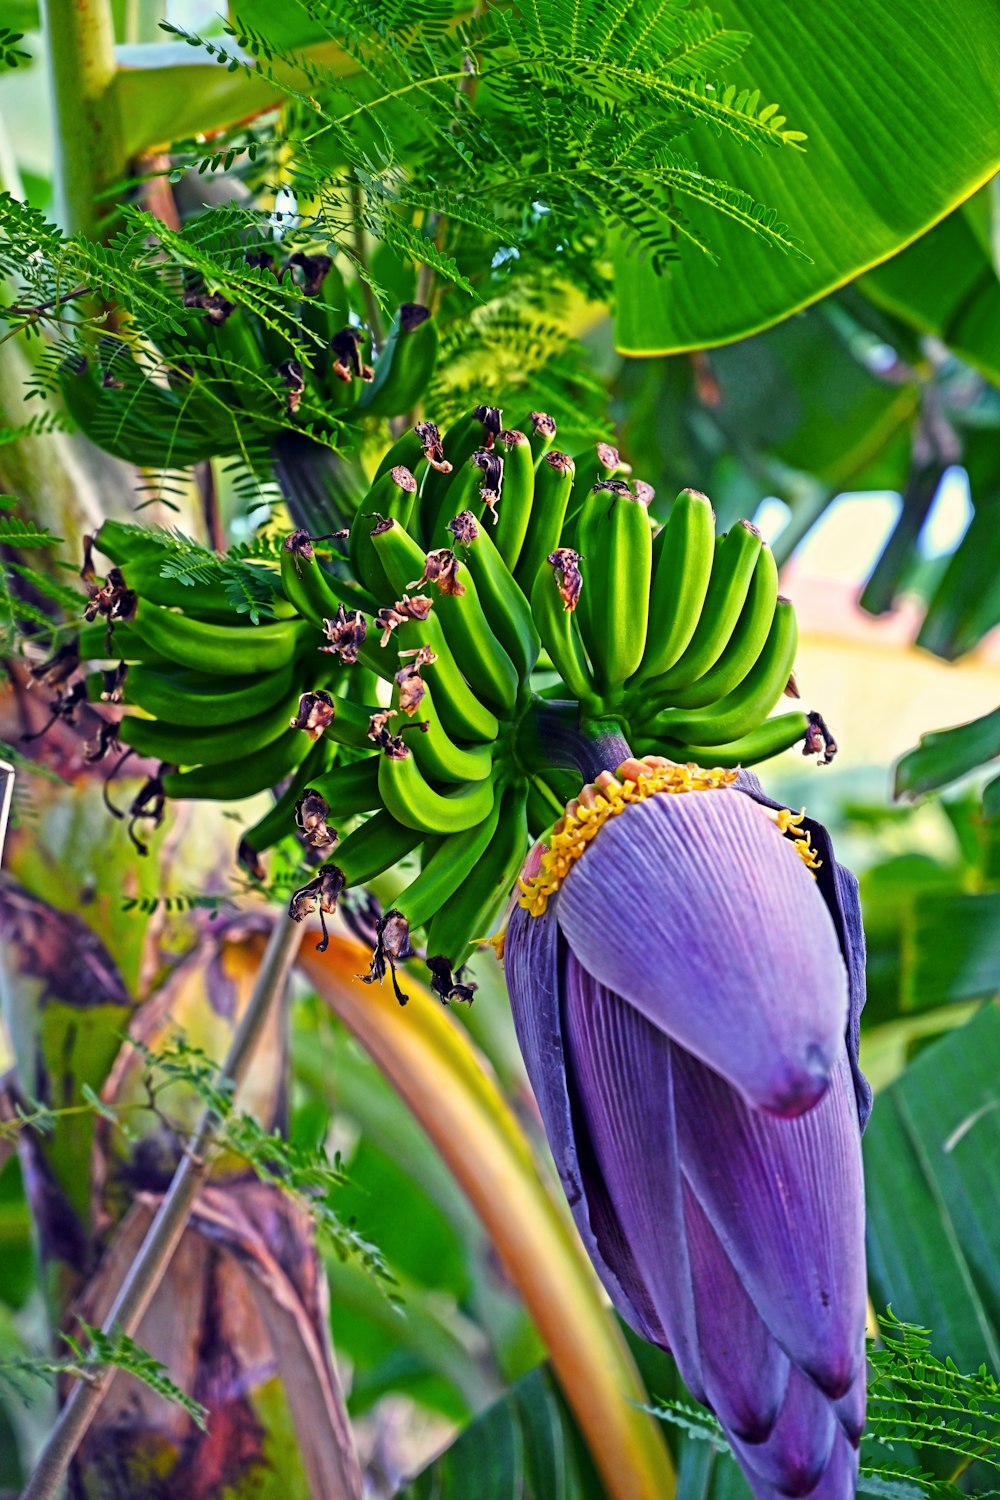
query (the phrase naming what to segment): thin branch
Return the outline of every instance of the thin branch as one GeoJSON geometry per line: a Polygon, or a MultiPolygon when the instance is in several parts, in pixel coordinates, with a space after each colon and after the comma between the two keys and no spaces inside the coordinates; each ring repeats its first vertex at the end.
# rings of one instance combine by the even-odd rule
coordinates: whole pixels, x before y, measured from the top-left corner
{"type": "MultiPolygon", "coordinates": [[[[182,1237],[192,1206],[210,1170],[209,1153],[220,1123],[214,1111],[206,1108],[140,1249],[104,1321],[102,1332],[110,1337],[118,1333],[134,1336],[182,1237]]],[[[251,996],[223,1066],[220,1082],[236,1091],[245,1076],[254,1051],[274,1007],[281,1002],[287,977],[302,938],[302,927],[282,915],[272,931],[251,996]]],[[[118,1370],[104,1366],[74,1388],[59,1415],[20,1500],[54,1500],[70,1464],[118,1370]]]]}

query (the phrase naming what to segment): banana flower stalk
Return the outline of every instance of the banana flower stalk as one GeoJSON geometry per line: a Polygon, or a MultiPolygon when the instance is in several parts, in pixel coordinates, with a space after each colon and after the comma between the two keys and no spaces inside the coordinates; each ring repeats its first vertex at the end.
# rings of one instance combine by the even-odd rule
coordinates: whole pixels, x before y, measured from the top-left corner
{"type": "Polygon", "coordinates": [[[505,937],[504,963],[518,1037],[559,1173],[580,1234],[616,1308],[642,1337],[671,1351],[691,1393],[715,1412],[755,1495],[847,1500],[854,1492],[865,1407],[865,1255],[861,1135],[871,1098],[857,1062],[864,954],[855,879],[835,862],[826,831],[767,800],[753,775],[680,766],[652,755],[596,776],[527,861],[505,937]]]}

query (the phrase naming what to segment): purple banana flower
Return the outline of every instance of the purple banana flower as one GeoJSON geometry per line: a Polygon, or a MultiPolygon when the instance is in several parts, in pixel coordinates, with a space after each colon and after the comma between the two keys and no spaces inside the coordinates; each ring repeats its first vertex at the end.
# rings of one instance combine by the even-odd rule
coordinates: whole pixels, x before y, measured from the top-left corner
{"type": "Polygon", "coordinates": [[[859,1012],[863,1003],[864,945],[855,878],[836,864],[826,830],[811,821],[804,829],[746,773],[700,772],[651,757],[602,776],[570,806],[543,859],[535,850],[506,933],[504,963],[518,1037],[561,1179],[582,1239],[616,1308],[641,1336],[671,1351],[691,1393],[715,1412],[756,1496],[851,1500],[865,1408],[865,1311],[864,1201],[860,1141],[872,1097],[857,1064],[859,1012]]]}

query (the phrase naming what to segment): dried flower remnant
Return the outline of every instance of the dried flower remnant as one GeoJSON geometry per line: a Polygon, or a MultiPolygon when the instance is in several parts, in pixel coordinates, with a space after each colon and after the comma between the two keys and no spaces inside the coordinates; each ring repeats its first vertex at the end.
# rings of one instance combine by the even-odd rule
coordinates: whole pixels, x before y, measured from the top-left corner
{"type": "Polygon", "coordinates": [[[412,717],[419,707],[426,693],[426,688],[421,675],[421,668],[436,661],[436,655],[425,645],[410,651],[400,653],[401,657],[409,657],[413,659],[404,664],[396,674],[394,679],[399,690],[399,708],[406,715],[412,717]]]}
{"type": "Polygon", "coordinates": [[[555,438],[557,429],[556,423],[553,417],[546,413],[538,411],[533,411],[528,415],[532,426],[533,435],[547,438],[551,441],[555,438]]]}
{"type": "Polygon", "coordinates": [[[382,631],[381,646],[386,646],[393,631],[400,626],[411,621],[423,622],[427,619],[432,607],[432,599],[423,595],[404,596],[393,605],[380,608],[375,616],[375,626],[382,631]]]}
{"type": "Polygon", "coordinates": [[[477,983],[460,981],[454,973],[447,958],[443,956],[427,956],[426,964],[432,975],[430,986],[431,991],[439,996],[443,1003],[455,1002],[473,1004],[477,983]]]}
{"type": "Polygon", "coordinates": [[[408,996],[399,986],[396,967],[398,963],[415,955],[410,940],[409,926],[403,914],[398,909],[392,908],[376,920],[376,940],[369,974],[360,977],[364,983],[382,982],[388,969],[390,973],[395,995],[401,1006],[407,1004],[408,996]]]}
{"type": "MultiPolygon", "coordinates": [[[[494,526],[498,523],[497,505],[501,498],[503,482],[504,461],[494,448],[489,450],[485,449],[479,450],[473,454],[472,461],[481,470],[483,477],[479,490],[480,496],[490,513],[494,526]]],[[[500,433],[501,440],[512,434],[500,433]]]]}
{"type": "Polygon", "coordinates": [[[298,713],[290,721],[290,728],[305,731],[311,740],[316,741],[328,726],[334,722],[336,709],[335,701],[331,694],[324,689],[304,693],[300,696],[298,713]]]}
{"type": "Polygon", "coordinates": [[[369,722],[368,737],[389,759],[402,760],[409,756],[410,752],[400,735],[393,735],[389,728],[389,722],[398,715],[395,710],[383,710],[371,716],[369,722]]]}
{"type": "Polygon", "coordinates": [[[435,583],[443,594],[457,596],[464,594],[466,586],[458,579],[459,564],[454,552],[449,549],[436,549],[426,554],[425,564],[423,574],[418,580],[414,580],[408,587],[420,587],[429,583],[435,583]]]}
{"type": "Polygon", "coordinates": [[[323,939],[316,945],[317,952],[326,952],[330,940],[325,917],[336,913],[338,900],[346,884],[346,878],[343,871],[333,864],[323,864],[313,879],[293,893],[289,901],[288,916],[298,923],[318,909],[323,939]]]}
{"type": "Polygon", "coordinates": [[[814,710],[807,714],[808,728],[802,754],[805,756],[820,755],[819,765],[829,765],[838,753],[838,747],[834,737],[822,715],[814,710]]]}
{"type": "Polygon", "coordinates": [[[318,648],[321,652],[338,655],[340,660],[346,664],[355,663],[358,659],[358,654],[366,639],[367,625],[364,617],[359,611],[348,611],[340,604],[336,620],[325,619],[323,623],[324,632],[330,644],[318,648]]]}
{"type": "Polygon", "coordinates": [[[636,499],[648,509],[654,500],[656,492],[653,486],[642,480],[635,480],[633,486],[634,495],[636,499]]]}
{"type": "Polygon", "coordinates": [[[478,405],[474,408],[473,415],[482,425],[484,429],[483,448],[488,451],[493,448],[496,438],[502,429],[502,409],[483,405],[478,405]]]}
{"type": "Polygon", "coordinates": [[[571,548],[558,548],[547,556],[547,561],[553,568],[560,594],[566,611],[571,611],[576,608],[582,588],[583,581],[580,567],[581,555],[571,548]]]}
{"type": "Polygon", "coordinates": [[[319,295],[324,281],[332,266],[333,262],[330,256],[322,254],[312,256],[297,250],[289,256],[277,278],[280,283],[284,274],[288,274],[306,297],[313,298],[319,295]],[[301,276],[297,277],[292,274],[296,270],[301,271],[301,276]]]}
{"type": "Polygon", "coordinates": [[[286,408],[289,416],[297,415],[306,387],[302,367],[299,361],[295,359],[288,359],[277,366],[277,376],[286,389],[286,408]]]}
{"type": "Polygon", "coordinates": [[[102,586],[91,585],[91,595],[82,615],[86,622],[94,622],[100,615],[111,624],[120,621],[127,621],[135,615],[138,600],[135,591],[129,589],[119,568],[111,567],[102,586]]]}
{"type": "Polygon", "coordinates": [[[477,540],[480,534],[478,525],[472,512],[465,509],[448,523],[448,528],[457,544],[467,546],[477,540]]]}
{"type": "Polygon", "coordinates": [[[73,637],[62,645],[48,659],[29,668],[29,677],[33,683],[40,683],[49,687],[61,687],[78,668],[80,664],[79,641],[77,637],[73,637]]]}
{"type": "Polygon", "coordinates": [[[120,753],[121,747],[118,736],[119,726],[117,721],[102,720],[95,738],[84,743],[83,752],[85,761],[90,764],[102,762],[109,753],[120,753]]]}
{"type": "Polygon", "coordinates": [[[431,467],[443,474],[451,474],[453,466],[445,457],[442,440],[437,425],[430,421],[422,421],[415,424],[414,431],[421,444],[423,455],[431,467]]]}
{"type": "Polygon", "coordinates": [[[337,840],[337,831],[329,826],[330,807],[324,798],[314,789],[309,788],[296,803],[294,816],[296,824],[303,836],[303,842],[310,848],[320,848],[332,846],[337,840]]]}
{"type": "Polygon", "coordinates": [[[362,361],[360,350],[366,336],[358,329],[349,326],[333,336],[330,347],[333,358],[332,370],[337,377],[348,384],[355,376],[369,383],[373,378],[373,368],[362,361]]]}
{"type": "Polygon", "coordinates": [[[107,669],[102,672],[102,685],[100,696],[102,702],[113,704],[120,704],[123,700],[123,690],[129,671],[129,665],[123,659],[113,668],[107,669]]]}

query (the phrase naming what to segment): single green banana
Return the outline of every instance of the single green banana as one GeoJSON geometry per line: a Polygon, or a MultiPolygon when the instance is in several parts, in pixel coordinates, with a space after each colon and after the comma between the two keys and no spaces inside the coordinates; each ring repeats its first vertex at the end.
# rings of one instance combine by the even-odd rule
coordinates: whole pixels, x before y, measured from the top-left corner
{"type": "MultiPolygon", "coordinates": [[[[575,523],[578,513],[596,485],[617,478],[626,479],[632,473],[631,466],[623,460],[617,448],[602,441],[580,456],[576,464],[578,479],[566,518],[566,525],[568,529],[575,523]]],[[[574,533],[570,529],[565,538],[568,545],[575,546],[574,533]]]]}
{"type": "Polygon", "coordinates": [[[687,488],[676,497],[667,523],[653,542],[654,566],[651,584],[646,649],[636,680],[642,682],[665,673],[682,658],[697,628],[712,574],[715,543],[715,517],[709,499],[699,491],[687,488]]]}
{"type": "Polygon", "coordinates": [[[306,736],[288,728],[258,753],[236,757],[228,764],[197,767],[193,769],[170,771],[163,776],[163,787],[169,797],[181,799],[207,799],[221,801],[237,801],[259,793],[279,784],[292,774],[311,749],[310,742],[306,736]]]}
{"type": "Polygon", "coordinates": [[[469,511],[452,521],[455,550],[472,576],[489,625],[512,661],[522,681],[526,681],[536,663],[539,651],[539,638],[533,622],[530,605],[496,546],[488,528],[476,522],[469,511]]]}
{"type": "Polygon", "coordinates": [[[293,659],[274,672],[240,678],[227,678],[214,674],[194,672],[168,664],[161,668],[139,664],[130,669],[124,695],[127,703],[170,724],[192,728],[212,728],[244,723],[289,697],[297,667],[293,659]]]}
{"type": "Polygon", "coordinates": [[[151,531],[143,527],[113,519],[105,519],[94,539],[95,547],[116,566],[123,567],[130,562],[151,556],[164,555],[164,549],[151,531]]]}
{"type": "Polygon", "coordinates": [[[495,446],[503,462],[503,476],[500,500],[497,510],[498,517],[493,537],[497,549],[509,569],[513,571],[520,555],[528,527],[534,496],[534,455],[528,439],[522,431],[506,430],[501,432],[495,446]]]}
{"type": "Polygon", "coordinates": [[[486,938],[511,893],[528,851],[530,840],[526,812],[526,788],[519,786],[510,788],[504,798],[495,834],[479,863],[455,894],[433,917],[427,929],[426,948],[428,958],[444,957],[454,973],[461,968],[475,950],[477,941],[486,938]]]}
{"type": "Polygon", "coordinates": [[[495,526],[499,515],[497,507],[502,488],[503,476],[503,456],[499,445],[495,443],[492,450],[478,449],[460,466],[456,468],[449,486],[441,491],[441,501],[436,515],[429,518],[430,550],[445,544],[449,524],[452,518],[467,509],[480,521],[486,516],[490,524],[495,526]]]}
{"type": "Polygon", "coordinates": [[[357,590],[327,572],[315,555],[311,538],[303,531],[297,530],[284,539],[280,555],[280,581],[286,598],[301,617],[321,629],[326,619],[335,618],[341,605],[348,609],[360,608],[372,613],[379,607],[377,602],[365,589],[359,599],[357,590]]]}
{"type": "MultiPolygon", "coordinates": [[[[686,689],[672,689],[668,696],[669,707],[696,708],[704,707],[726,696],[748,675],[766,642],[774,616],[778,592],[778,571],[771,549],[763,544],[758,553],[750,586],[742,611],[727,645],[713,666],[686,689]]],[[[656,686],[655,680],[649,684],[652,713],[664,704],[655,702],[656,686]]]]}
{"type": "Polygon", "coordinates": [[[241,864],[253,874],[257,874],[258,856],[280,840],[295,831],[294,813],[296,805],[306,786],[312,781],[321,779],[327,771],[336,752],[336,744],[323,737],[317,740],[299,765],[275,804],[245,833],[240,841],[238,857],[241,864]]]}
{"type": "Polygon", "coordinates": [[[706,708],[690,710],[669,709],[653,717],[650,727],[654,734],[692,744],[707,745],[727,743],[747,735],[771,712],[783,693],[793,669],[798,637],[796,616],[790,601],[779,597],[767,641],[755,664],[743,681],[724,698],[706,708]]]}
{"type": "Polygon", "coordinates": [[[550,450],[555,439],[557,429],[555,420],[549,414],[539,411],[530,411],[523,420],[515,424],[515,429],[526,434],[532,450],[533,458],[533,466],[537,470],[545,454],[550,450]]]}
{"type": "Polygon", "coordinates": [[[432,610],[427,619],[419,624],[420,643],[427,645],[437,658],[423,669],[434,691],[434,702],[448,735],[459,740],[493,742],[499,731],[499,720],[479,699],[462,676],[439,621],[432,610]]]}
{"type": "Polygon", "coordinates": [[[658,697],[666,697],[675,689],[687,688],[714,666],[734,633],[748,594],[762,542],[759,531],[748,521],[740,521],[716,542],[711,575],[697,626],[684,653],[672,667],[656,679],[654,691],[658,697]]]}
{"type": "Polygon", "coordinates": [[[436,325],[428,308],[416,303],[403,303],[400,307],[385,345],[375,362],[373,379],[366,387],[358,400],[358,410],[368,415],[393,416],[409,411],[425,395],[433,375],[436,362],[438,339],[436,325]]]}
{"type": "MultiPolygon", "coordinates": [[[[409,727],[405,742],[423,774],[433,782],[457,783],[482,780],[490,775],[492,767],[491,747],[482,743],[466,749],[455,744],[444,727],[435,703],[435,691],[423,678],[423,694],[412,718],[408,720],[399,709],[401,690],[397,681],[392,700],[398,715],[392,722],[390,732],[398,735],[409,727]]],[[[423,634],[422,622],[414,622],[399,631],[399,644],[403,648],[423,634]]],[[[432,670],[435,663],[428,663],[432,670]]]]}
{"type": "Polygon", "coordinates": [[[182,766],[221,765],[261,751],[286,730],[298,704],[297,690],[255,717],[230,724],[200,729],[163,720],[124,716],[119,725],[119,738],[141,755],[182,766]]]}
{"type": "Polygon", "coordinates": [[[395,899],[395,904],[403,913],[412,929],[425,926],[433,915],[446,903],[473,873],[484,855],[495,833],[501,809],[501,799],[497,797],[491,812],[485,820],[472,828],[436,840],[428,853],[429,840],[425,847],[425,858],[420,872],[395,899]]]}
{"type": "Polygon", "coordinates": [[[153,649],[178,664],[199,671],[217,673],[221,676],[257,674],[280,669],[295,655],[303,630],[301,622],[294,620],[256,626],[225,625],[194,619],[171,611],[148,600],[140,600],[134,619],[130,623],[138,635],[153,649]]]}
{"type": "MultiPolygon", "coordinates": [[[[157,547],[156,555],[144,554],[125,564],[123,570],[126,583],[139,597],[167,607],[180,605],[188,617],[224,623],[250,625],[248,616],[239,613],[221,578],[186,585],[174,577],[164,577],[161,571],[162,563],[170,554],[157,547]]],[[[243,563],[242,567],[255,573],[265,588],[271,592],[269,607],[276,618],[291,618],[295,612],[285,598],[276,596],[277,575],[272,569],[258,564],[243,563]]]]}
{"type": "Polygon", "coordinates": [[[642,659],[647,635],[649,594],[652,568],[652,539],[646,506],[622,483],[611,489],[598,486],[584,503],[579,515],[579,545],[587,567],[587,589],[581,593],[580,627],[602,694],[614,693],[637,669],[642,659]]]}
{"type": "MultiPolygon", "coordinates": [[[[567,601],[556,575],[559,568],[545,560],[539,568],[531,596],[532,615],[543,645],[571,695],[582,703],[593,704],[599,695],[575,617],[576,611],[567,601]]],[[[558,550],[550,556],[559,557],[558,550]]]]}
{"type": "Polygon", "coordinates": [[[360,760],[347,764],[339,764],[321,774],[311,776],[303,783],[303,787],[318,794],[328,805],[330,817],[341,818],[378,810],[383,806],[378,784],[379,754],[371,754],[360,760]]]}
{"type": "Polygon", "coordinates": [[[114,623],[109,635],[108,623],[101,618],[92,622],[83,624],[79,632],[79,651],[81,661],[125,661],[129,663],[142,663],[165,668],[173,664],[166,656],[152,647],[130,625],[120,621],[114,623]]]}
{"type": "Polygon", "coordinates": [[[383,604],[389,604],[398,595],[389,581],[372,540],[373,528],[383,519],[396,521],[406,527],[416,499],[416,481],[408,469],[399,466],[390,470],[374,483],[352,522],[349,543],[351,561],[357,578],[366,589],[383,604]]]}
{"type": "Polygon", "coordinates": [[[492,446],[502,427],[502,413],[499,409],[479,406],[469,415],[460,419],[447,430],[444,439],[445,453],[452,466],[452,473],[429,471],[425,476],[421,491],[418,523],[415,532],[427,548],[441,544],[442,528],[450,518],[464,508],[472,508],[465,502],[454,504],[449,494],[474,452],[492,446]]]}
{"type": "MultiPolygon", "coordinates": [[[[518,674],[510,658],[491,630],[470,572],[464,569],[464,576],[457,580],[463,592],[447,592],[444,586],[434,596],[434,610],[446,639],[465,677],[474,684],[476,693],[494,710],[508,716],[516,704],[519,685],[518,674]]],[[[396,523],[373,534],[372,540],[396,597],[425,577],[428,558],[400,524],[396,523]]],[[[432,560],[440,554],[431,553],[432,560]]]]}
{"type": "Polygon", "coordinates": [[[348,885],[362,885],[395,866],[421,844],[424,836],[422,832],[400,823],[384,809],[375,813],[337,845],[334,852],[335,862],[344,873],[348,885]]]}
{"type": "Polygon", "coordinates": [[[494,803],[495,788],[491,778],[465,784],[444,795],[431,786],[422,773],[413,755],[409,755],[399,760],[388,755],[381,756],[379,768],[379,786],[386,809],[400,822],[425,834],[447,834],[475,826],[489,815],[494,803]]]}
{"type": "Polygon", "coordinates": [[[744,736],[736,740],[716,745],[696,745],[668,739],[638,740],[637,745],[639,755],[659,754],[681,763],[694,762],[706,767],[729,768],[754,765],[786,750],[805,737],[809,726],[806,713],[796,711],[767,719],[744,736]]]}
{"type": "Polygon", "coordinates": [[[572,457],[557,451],[544,453],[536,468],[533,500],[524,541],[513,574],[524,592],[529,595],[542,563],[559,544],[566,512],[572,495],[576,470],[572,457]]]}

